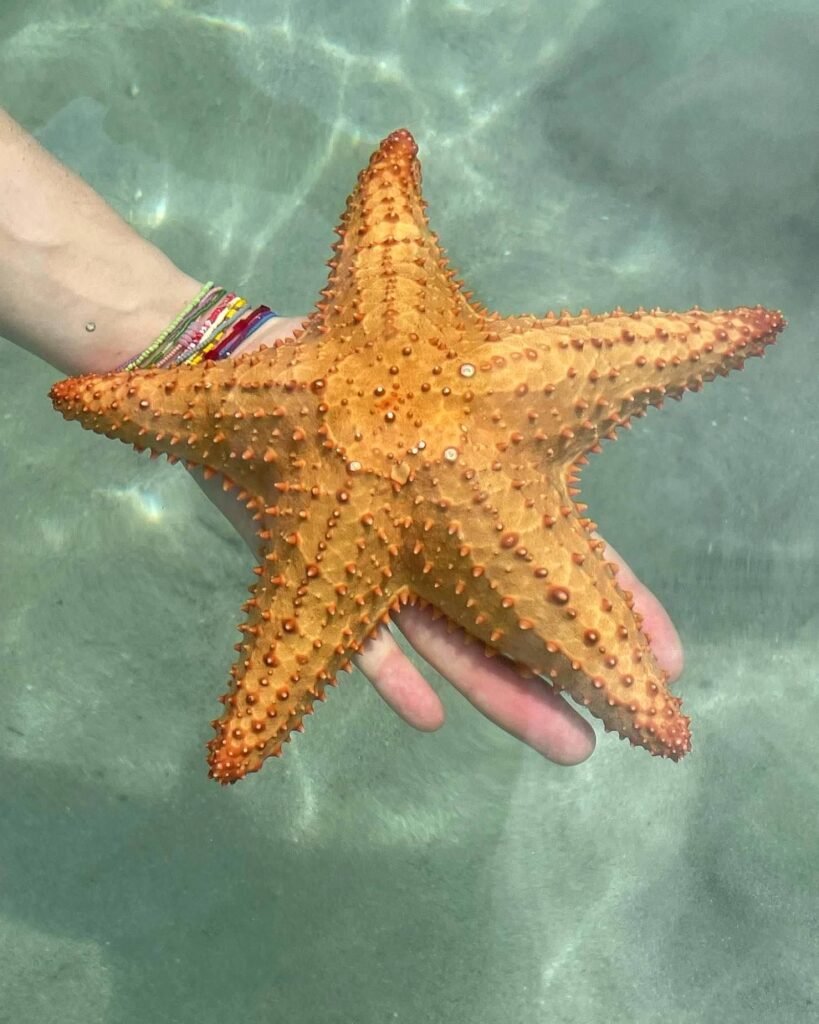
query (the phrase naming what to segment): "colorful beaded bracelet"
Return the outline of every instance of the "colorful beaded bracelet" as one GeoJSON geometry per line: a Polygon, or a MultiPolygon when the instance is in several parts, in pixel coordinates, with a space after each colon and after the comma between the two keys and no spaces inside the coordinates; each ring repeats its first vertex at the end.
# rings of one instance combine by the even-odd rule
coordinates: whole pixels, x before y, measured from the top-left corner
{"type": "Polygon", "coordinates": [[[196,364],[203,359],[214,360],[225,358],[265,323],[278,315],[264,304],[249,310],[246,299],[208,282],[149,346],[142,353],[117,368],[121,370],[141,369],[151,367],[167,368],[186,363],[196,364]]]}

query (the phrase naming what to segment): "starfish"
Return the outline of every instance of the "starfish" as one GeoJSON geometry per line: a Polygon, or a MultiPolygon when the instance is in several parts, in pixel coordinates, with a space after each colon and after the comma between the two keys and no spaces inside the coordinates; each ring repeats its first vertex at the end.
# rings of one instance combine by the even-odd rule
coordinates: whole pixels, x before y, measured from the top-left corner
{"type": "Polygon", "coordinates": [[[259,557],[231,681],[209,750],[210,775],[222,783],[234,782],[275,756],[373,632],[406,602],[430,606],[465,633],[571,697],[633,744],[676,761],[690,749],[689,723],[656,660],[630,593],[621,588],[575,485],[587,456],[636,416],[762,354],[785,324],[781,314],[761,307],[679,313],[660,311],[501,316],[482,307],[461,287],[426,219],[416,145],[409,131],[399,130],[384,139],[359,177],[339,225],[327,286],[303,328],[277,345],[219,362],[74,377],[55,384],[50,395],[57,410],[87,428],[223,477],[224,488],[237,488],[258,527],[259,557]]]}

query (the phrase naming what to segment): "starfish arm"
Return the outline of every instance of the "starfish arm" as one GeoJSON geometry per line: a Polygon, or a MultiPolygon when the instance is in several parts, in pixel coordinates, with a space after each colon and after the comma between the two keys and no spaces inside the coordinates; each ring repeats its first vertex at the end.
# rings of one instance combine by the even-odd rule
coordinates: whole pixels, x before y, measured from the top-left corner
{"type": "Polygon", "coordinates": [[[291,379],[293,356],[300,349],[297,343],[286,348],[266,349],[238,359],[197,366],[183,365],[170,369],[150,369],[73,377],[56,383],[49,394],[55,407],[67,420],[78,420],[83,427],[133,445],[138,450],[167,455],[171,461],[203,466],[207,475],[219,472],[248,492],[257,495],[266,487],[271,492],[284,475],[290,482],[322,462],[322,447],[326,438],[321,425],[320,396],[312,391],[307,379],[297,383],[291,379]]]}
{"type": "MultiPolygon", "coordinates": [[[[388,541],[389,520],[384,516],[359,515],[358,500],[345,491],[341,480],[326,479],[306,491],[287,491],[261,515],[261,559],[251,597],[244,607],[248,618],[239,628],[244,635],[232,673],[231,690],[222,698],[226,713],[213,723],[218,735],[209,743],[211,776],[226,784],[258,769],[269,755],[278,756],[293,730],[300,730],[303,717],[311,713],[314,701],[324,699],[324,691],[364,643],[406,596],[392,570],[394,547],[388,541]]],[[[368,496],[361,492],[359,500],[368,503],[368,496]]]]}
{"type": "Polygon", "coordinates": [[[404,128],[384,139],[359,177],[336,232],[340,240],[334,245],[328,284],[307,327],[321,334],[334,333],[334,345],[345,338],[354,341],[369,337],[381,341],[402,330],[405,336],[417,331],[422,323],[425,330],[452,333],[455,322],[472,319],[476,314],[454,280],[455,272],[447,267],[445,255],[427,221],[421,189],[421,173],[415,140],[404,128]]]}
{"type": "Polygon", "coordinates": [[[484,396],[480,403],[473,403],[473,420],[490,426],[498,442],[527,439],[537,445],[543,457],[568,462],[595,448],[601,438],[614,438],[617,429],[652,405],[661,405],[666,397],[680,398],[685,390],[699,390],[704,382],[742,367],[748,357],[762,354],[786,324],[779,311],[743,307],[706,313],[696,309],[683,313],[639,310],[628,315],[619,311],[601,316],[513,317],[491,325],[492,333],[468,353],[469,363],[488,380],[475,389],[484,396]]]}
{"type": "MultiPolygon", "coordinates": [[[[513,487],[504,473],[442,467],[418,492],[427,495],[426,507],[447,506],[446,517],[430,515],[413,542],[414,571],[410,571],[414,591],[487,646],[566,690],[609,728],[655,754],[677,759],[690,749],[688,719],[679,713],[680,700],[667,691],[667,674],[659,668],[629,594],[617,587],[614,565],[602,558],[603,541],[593,538],[560,481],[533,476],[513,487]]],[[[418,521],[423,524],[425,504],[418,505],[418,521]]]]}

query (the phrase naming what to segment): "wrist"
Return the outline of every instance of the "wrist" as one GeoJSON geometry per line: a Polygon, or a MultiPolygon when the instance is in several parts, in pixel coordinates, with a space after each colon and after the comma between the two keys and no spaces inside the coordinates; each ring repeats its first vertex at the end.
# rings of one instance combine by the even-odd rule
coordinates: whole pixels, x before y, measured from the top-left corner
{"type": "Polygon", "coordinates": [[[113,283],[110,289],[100,293],[84,306],[84,317],[75,318],[81,323],[81,338],[73,338],[69,349],[71,360],[70,373],[105,372],[114,370],[149,346],[202,287],[202,283],[181,271],[156,250],[156,260],[142,266],[132,282],[113,283]]]}
{"type": "Polygon", "coordinates": [[[56,249],[49,261],[49,278],[56,295],[56,306],[63,312],[59,322],[50,324],[49,341],[53,351],[46,356],[52,363],[67,373],[104,372],[112,370],[152,341],[200,287],[200,283],[180,270],[161,251],[124,225],[121,237],[109,231],[102,246],[92,235],[87,245],[74,243],[56,249]]]}
{"type": "Polygon", "coordinates": [[[244,297],[210,281],[200,287],[152,339],[148,345],[120,360],[114,368],[124,370],[140,370],[152,368],[170,368],[184,364],[197,364],[203,361],[219,361],[287,336],[304,321],[300,318],[282,318],[265,304],[253,306],[244,297]]]}
{"type": "Polygon", "coordinates": [[[160,250],[137,234],[89,185],[49,154],[11,118],[0,109],[0,254],[0,333],[65,372],[72,373],[111,369],[152,340],[196,290],[197,281],[180,271],[160,250]]]}

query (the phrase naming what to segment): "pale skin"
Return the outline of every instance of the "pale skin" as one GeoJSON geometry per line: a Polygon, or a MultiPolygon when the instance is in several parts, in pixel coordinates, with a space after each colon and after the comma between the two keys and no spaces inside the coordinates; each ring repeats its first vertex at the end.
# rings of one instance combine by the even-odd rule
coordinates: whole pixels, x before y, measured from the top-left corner
{"type": "MultiPolygon", "coordinates": [[[[161,251],[135,232],[89,185],[49,154],[4,111],[0,111],[0,334],[43,359],[65,375],[109,370],[145,348],[195,295],[203,283],[178,269],[161,251]]],[[[393,620],[415,650],[489,719],[558,765],[574,765],[587,759],[595,747],[595,734],[586,720],[540,679],[524,679],[502,657],[487,658],[480,644],[468,644],[428,612],[407,605],[393,620]]],[[[445,713],[440,697],[402,651],[389,631],[383,626],[354,661],[385,701],[408,725],[428,732],[442,727],[445,713]]],[[[620,563],[619,585],[632,591],[659,662],[675,680],[683,669],[680,639],[662,606],[610,547],[607,556],[620,563]]],[[[222,490],[217,481],[207,482],[195,471],[196,481],[255,551],[254,527],[245,508],[222,490]]],[[[240,352],[247,352],[293,334],[303,317],[282,317],[269,322],[246,342],[240,352]]]]}

